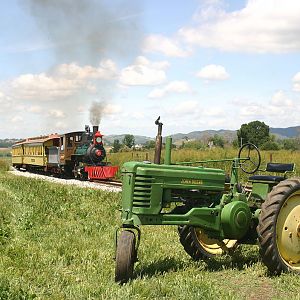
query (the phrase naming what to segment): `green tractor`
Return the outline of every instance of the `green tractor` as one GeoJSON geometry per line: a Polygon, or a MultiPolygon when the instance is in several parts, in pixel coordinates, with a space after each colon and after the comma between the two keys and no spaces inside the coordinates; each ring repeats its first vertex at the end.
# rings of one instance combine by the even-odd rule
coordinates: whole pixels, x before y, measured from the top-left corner
{"type": "Polygon", "coordinates": [[[259,170],[261,159],[260,152],[255,145],[248,143],[242,146],[236,158],[229,159],[176,163],[171,163],[171,138],[166,139],[164,164],[159,164],[161,145],[161,130],[162,124],[157,120],[156,124],[160,126],[157,139],[159,151],[155,155],[155,163],[143,162],[126,162],[122,168],[122,208],[121,212],[122,224],[116,235],[116,253],[115,282],[125,283],[132,278],[141,236],[140,225],[178,225],[179,239],[185,250],[194,260],[206,259],[229,252],[233,252],[238,244],[256,244],[258,240],[262,260],[270,272],[277,274],[287,271],[300,273],[300,178],[286,178],[289,172],[294,173],[295,164],[268,163],[265,171],[272,172],[276,175],[251,175],[248,180],[251,184],[251,188],[243,186],[239,181],[239,169],[248,174],[252,174],[259,170]],[[231,171],[230,178],[223,169],[210,168],[202,166],[211,162],[231,162],[231,171]],[[198,162],[201,166],[195,166],[198,162]]]}

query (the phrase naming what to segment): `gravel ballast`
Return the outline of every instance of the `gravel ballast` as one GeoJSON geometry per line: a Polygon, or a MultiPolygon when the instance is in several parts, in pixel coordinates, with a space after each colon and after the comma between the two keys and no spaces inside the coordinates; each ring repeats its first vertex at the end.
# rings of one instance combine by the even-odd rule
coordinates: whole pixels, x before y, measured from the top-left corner
{"type": "Polygon", "coordinates": [[[49,181],[50,182],[67,185],[72,185],[84,188],[89,188],[103,190],[113,192],[119,192],[123,189],[122,188],[118,186],[112,186],[108,184],[85,181],[81,181],[74,179],[65,179],[49,176],[21,171],[14,169],[8,172],[10,173],[17,176],[22,176],[32,178],[49,181]]]}

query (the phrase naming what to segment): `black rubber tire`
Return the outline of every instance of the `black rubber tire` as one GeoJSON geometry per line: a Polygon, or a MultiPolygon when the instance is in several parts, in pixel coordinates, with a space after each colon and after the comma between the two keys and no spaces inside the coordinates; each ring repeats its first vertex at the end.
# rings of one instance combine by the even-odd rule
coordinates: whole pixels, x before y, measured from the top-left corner
{"type": "Polygon", "coordinates": [[[300,273],[300,271],[297,271],[288,266],[284,261],[280,254],[277,244],[277,235],[276,228],[278,216],[281,209],[287,199],[294,193],[300,189],[300,178],[291,178],[281,182],[276,186],[272,190],[263,204],[262,204],[260,217],[259,218],[259,223],[257,227],[258,239],[260,247],[260,254],[263,262],[271,273],[278,274],[290,271],[300,273]]]}
{"type": "Polygon", "coordinates": [[[122,284],[127,282],[133,277],[134,264],[136,260],[136,251],[135,246],[136,242],[135,234],[131,231],[127,230],[123,230],[120,235],[118,239],[116,255],[115,277],[115,281],[122,284]]]}
{"type": "Polygon", "coordinates": [[[180,242],[183,246],[186,252],[191,256],[193,260],[197,261],[201,259],[211,258],[215,256],[213,256],[205,251],[204,250],[199,243],[196,236],[195,230],[196,229],[192,226],[184,225],[186,226],[178,226],[178,231],[180,239],[180,242]]]}
{"type": "Polygon", "coordinates": [[[196,261],[201,260],[205,260],[213,258],[217,256],[216,254],[213,254],[205,250],[198,240],[195,227],[186,225],[184,226],[180,226],[178,227],[178,231],[180,239],[180,241],[184,248],[188,255],[189,254],[192,258],[192,259],[196,261]]]}

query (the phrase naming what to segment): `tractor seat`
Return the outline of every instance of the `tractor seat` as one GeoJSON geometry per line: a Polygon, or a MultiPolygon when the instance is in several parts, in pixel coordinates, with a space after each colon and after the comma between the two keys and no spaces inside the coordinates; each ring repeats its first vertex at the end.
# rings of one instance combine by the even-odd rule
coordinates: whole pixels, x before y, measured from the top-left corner
{"type": "Polygon", "coordinates": [[[254,175],[249,177],[249,181],[264,181],[275,182],[279,182],[285,179],[285,177],[281,176],[262,175],[254,175]]]}
{"type": "MultiPolygon", "coordinates": [[[[295,164],[293,163],[267,163],[266,170],[265,169],[266,172],[285,173],[284,175],[286,175],[287,172],[293,172],[295,167],[295,164]]],[[[249,181],[261,181],[276,182],[276,183],[286,179],[286,176],[282,176],[264,175],[254,175],[249,177],[249,181]]]]}

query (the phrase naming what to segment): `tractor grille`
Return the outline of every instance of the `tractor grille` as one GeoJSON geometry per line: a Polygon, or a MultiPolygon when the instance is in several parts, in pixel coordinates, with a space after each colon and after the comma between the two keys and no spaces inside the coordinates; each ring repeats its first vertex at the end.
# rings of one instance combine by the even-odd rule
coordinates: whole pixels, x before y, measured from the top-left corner
{"type": "Polygon", "coordinates": [[[135,179],[134,193],[133,196],[133,207],[142,208],[150,208],[151,202],[151,191],[152,183],[154,179],[150,176],[145,176],[138,175],[135,179]]]}

